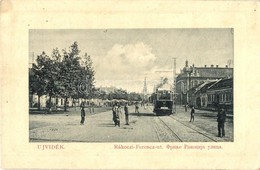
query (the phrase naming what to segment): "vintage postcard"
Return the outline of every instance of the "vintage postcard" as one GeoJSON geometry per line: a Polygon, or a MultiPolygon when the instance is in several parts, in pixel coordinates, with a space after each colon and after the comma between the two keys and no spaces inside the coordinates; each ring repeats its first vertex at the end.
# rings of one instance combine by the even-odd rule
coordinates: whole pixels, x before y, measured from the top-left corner
{"type": "Polygon", "coordinates": [[[29,136],[30,142],[218,142],[224,142],[233,141],[233,56],[233,28],[205,29],[184,29],[177,29],[74,29],[70,30],[58,29],[29,29],[29,36],[29,128],[29,136]]]}
{"type": "Polygon", "coordinates": [[[259,3],[255,1],[244,2],[228,1],[217,2],[213,1],[180,2],[168,1],[73,1],[66,0],[49,2],[28,0],[22,1],[1,0],[1,7],[1,82],[2,144],[1,142],[2,169],[161,169],[260,169],[259,140],[260,136],[257,130],[259,119],[257,100],[253,96],[257,94],[256,82],[258,78],[256,73],[259,38],[259,3]]]}

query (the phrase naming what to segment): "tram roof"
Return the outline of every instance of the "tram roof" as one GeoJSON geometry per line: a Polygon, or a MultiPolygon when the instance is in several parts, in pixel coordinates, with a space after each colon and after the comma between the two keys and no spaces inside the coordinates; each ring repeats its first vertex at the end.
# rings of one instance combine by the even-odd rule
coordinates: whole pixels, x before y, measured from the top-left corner
{"type": "Polygon", "coordinates": [[[169,84],[164,84],[157,88],[158,91],[171,91],[172,90],[172,86],[169,84]]]}

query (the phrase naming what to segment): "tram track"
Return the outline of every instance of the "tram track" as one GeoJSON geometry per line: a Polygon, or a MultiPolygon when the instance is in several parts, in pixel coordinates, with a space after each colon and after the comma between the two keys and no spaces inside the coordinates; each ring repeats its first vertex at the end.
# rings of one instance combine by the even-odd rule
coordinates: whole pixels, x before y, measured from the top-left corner
{"type": "Polygon", "coordinates": [[[217,142],[217,140],[216,140],[202,132],[199,131],[191,127],[180,121],[173,117],[174,116],[169,115],[168,117],[169,117],[178,122],[185,126],[198,133],[202,135],[215,142],[217,142]]]}
{"type": "MultiPolygon", "coordinates": [[[[171,132],[172,136],[174,136],[178,141],[176,142],[184,142],[185,140],[176,133],[160,116],[156,116],[157,119],[160,120],[160,121],[166,128],[163,129],[166,130],[167,127],[167,132],[168,131],[171,132]]],[[[211,141],[218,142],[217,140],[202,132],[201,132],[198,130],[194,128],[189,126],[175,118],[171,115],[170,115],[166,117],[169,117],[179,123],[201,135],[205,137],[211,141]]],[[[156,130],[159,128],[155,128],[156,133],[159,141],[161,142],[164,141],[161,137],[162,135],[159,133],[163,133],[156,130]]],[[[150,107],[149,109],[152,111],[152,110],[150,107]]]]}
{"type": "MultiPolygon", "coordinates": [[[[153,120],[153,126],[157,136],[159,142],[172,142],[170,141],[179,142],[183,142],[183,140],[168,126],[160,117],[156,116],[154,116],[152,120],[153,120]],[[157,121],[155,120],[159,120],[160,122],[160,123],[157,121]]],[[[151,110],[152,111],[150,107],[149,110],[151,110]]]]}
{"type": "Polygon", "coordinates": [[[156,133],[156,135],[158,139],[159,142],[163,142],[161,138],[160,137],[158,130],[153,126],[156,133]]]}
{"type": "Polygon", "coordinates": [[[174,133],[174,136],[180,141],[178,142],[183,142],[183,141],[171,128],[159,117],[157,118],[172,132],[173,135],[174,133]]]}

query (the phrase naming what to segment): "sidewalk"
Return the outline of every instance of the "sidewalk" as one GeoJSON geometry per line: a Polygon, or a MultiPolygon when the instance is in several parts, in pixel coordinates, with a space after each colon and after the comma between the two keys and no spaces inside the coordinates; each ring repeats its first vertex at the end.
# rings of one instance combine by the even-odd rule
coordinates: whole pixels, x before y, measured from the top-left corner
{"type": "MultiPolygon", "coordinates": [[[[217,115],[217,111],[211,110],[213,109],[205,108],[195,108],[196,111],[199,112],[197,111],[202,112],[204,111],[210,114],[212,114],[217,115]]],[[[180,105],[175,106],[178,107],[175,109],[179,108],[178,109],[183,111],[181,112],[185,112],[185,110],[184,106],[180,105]]],[[[233,114],[227,113],[226,116],[230,118],[233,118],[233,114]]],[[[192,109],[190,108],[186,109],[188,110],[192,109]]]]}
{"type": "MultiPolygon", "coordinates": [[[[218,132],[217,125],[217,112],[209,111],[205,110],[201,110],[195,109],[195,121],[193,122],[189,122],[190,120],[190,113],[191,109],[189,108],[188,108],[186,113],[184,107],[180,106],[177,106],[176,111],[176,113],[172,115],[184,123],[191,124],[189,125],[195,126],[202,129],[207,132],[213,134],[211,135],[217,136],[218,132]]],[[[234,124],[233,120],[233,116],[227,115],[225,126],[226,136],[227,137],[223,138],[225,141],[229,141],[230,142],[234,141],[234,128],[233,124],[234,124]]]]}

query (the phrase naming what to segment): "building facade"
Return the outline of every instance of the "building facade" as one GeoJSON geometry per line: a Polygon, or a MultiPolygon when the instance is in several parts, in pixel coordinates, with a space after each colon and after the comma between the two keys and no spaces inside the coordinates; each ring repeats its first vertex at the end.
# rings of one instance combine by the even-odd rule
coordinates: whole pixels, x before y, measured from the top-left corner
{"type": "Polygon", "coordinates": [[[205,82],[195,87],[194,87],[188,91],[190,102],[189,104],[199,109],[204,109],[217,111],[221,108],[223,108],[230,113],[233,113],[233,78],[225,78],[214,81],[211,81],[205,82]]]}
{"type": "Polygon", "coordinates": [[[222,79],[218,81],[211,86],[207,89],[208,103],[206,107],[214,109],[212,108],[218,109],[223,108],[227,111],[233,113],[233,78],[225,78],[227,79],[222,79]]]}
{"type": "Polygon", "coordinates": [[[219,67],[217,64],[216,66],[212,65],[209,68],[206,64],[204,67],[189,66],[188,62],[186,59],[185,66],[181,71],[181,72],[176,78],[176,104],[183,104],[190,103],[191,101],[188,91],[194,87],[198,86],[198,85],[211,80],[218,80],[224,78],[228,78],[233,77],[233,68],[229,68],[227,65],[224,67],[219,67]]]}

